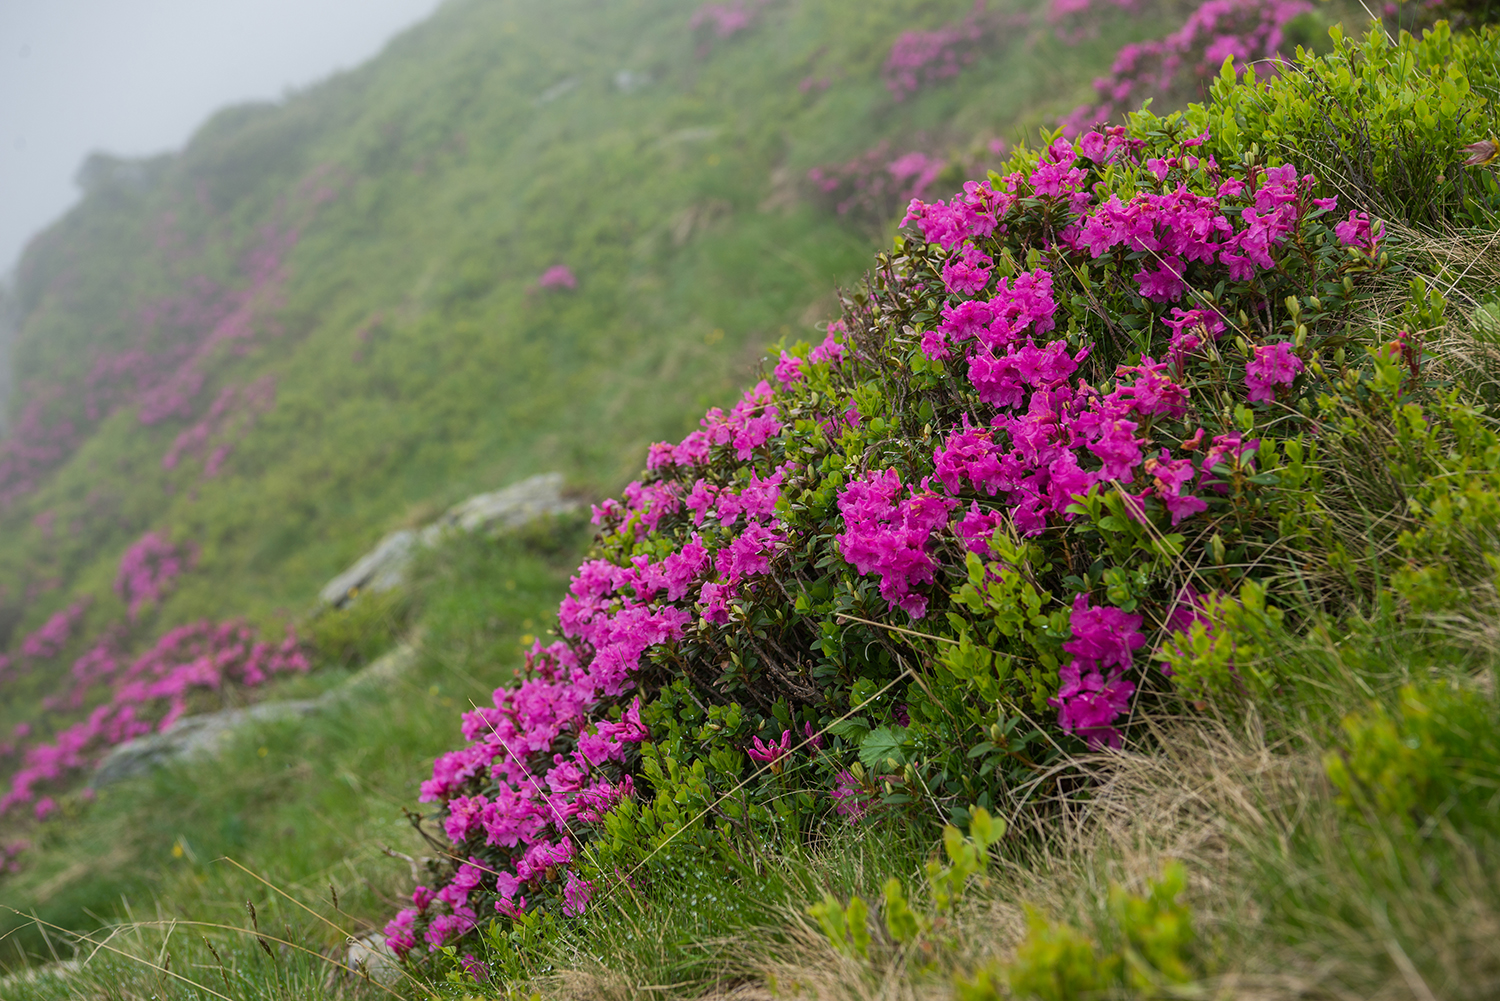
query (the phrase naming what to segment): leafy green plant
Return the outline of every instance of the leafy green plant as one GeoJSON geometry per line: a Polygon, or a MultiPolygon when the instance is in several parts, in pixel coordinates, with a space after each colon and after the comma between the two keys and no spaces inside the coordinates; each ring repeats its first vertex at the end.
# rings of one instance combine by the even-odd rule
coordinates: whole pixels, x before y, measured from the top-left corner
{"type": "Polygon", "coordinates": [[[1326,772],[1338,791],[1338,802],[1352,814],[1411,829],[1441,823],[1494,830],[1500,775],[1500,742],[1496,724],[1500,717],[1492,698],[1464,685],[1437,680],[1403,685],[1393,705],[1378,703],[1347,717],[1342,724],[1346,744],[1325,755],[1326,772]]]}
{"type": "Polygon", "coordinates": [[[1004,837],[1006,824],[978,806],[970,811],[968,836],[952,825],[943,827],[943,856],[929,858],[924,867],[926,882],[919,898],[926,906],[915,911],[900,877],[888,877],[881,890],[884,938],[872,939],[869,904],[856,893],[846,905],[827,892],[822,900],[808,908],[808,914],[815,919],[835,950],[870,960],[872,940],[885,950],[930,957],[937,949],[952,948],[952,929],[950,919],[963,903],[974,899],[970,894],[987,888],[986,874],[990,863],[990,849],[1004,837]]]}
{"type": "Polygon", "coordinates": [[[410,595],[399,588],[382,592],[359,594],[341,608],[324,608],[304,623],[305,639],[320,661],[347,666],[368,662],[391,645],[404,631],[411,618],[412,608],[410,595]]]}
{"type": "Polygon", "coordinates": [[[1189,129],[1210,134],[1205,148],[1222,157],[1255,143],[1276,159],[1312,168],[1328,191],[1383,218],[1440,230],[1445,224],[1488,225],[1500,209],[1500,185],[1491,169],[1464,169],[1465,145],[1491,137],[1491,105],[1500,95],[1500,31],[1489,26],[1472,33],[1452,31],[1446,22],[1437,22],[1418,39],[1403,31],[1394,39],[1378,29],[1359,39],[1347,36],[1339,26],[1331,27],[1332,50],[1317,56],[1300,48],[1296,66],[1260,81],[1251,67],[1242,83],[1228,66],[1211,88],[1211,101],[1190,107],[1181,117],[1189,129]]]}
{"type": "Polygon", "coordinates": [[[957,977],[954,990],[961,1001],[997,1001],[1004,997],[1041,1001],[1078,1001],[1126,988],[1149,995],[1166,986],[1190,983],[1199,974],[1194,952],[1196,937],[1191,910],[1178,900],[1185,889],[1185,871],[1180,862],[1168,863],[1160,879],[1151,881],[1144,896],[1131,893],[1116,884],[1109,889],[1110,936],[1119,944],[1106,948],[1067,923],[1050,920],[1033,908],[1027,908],[1028,931],[1009,963],[980,968],[971,978],[957,977]],[[1001,983],[1008,984],[1008,994],[1001,991],[1001,983]]]}

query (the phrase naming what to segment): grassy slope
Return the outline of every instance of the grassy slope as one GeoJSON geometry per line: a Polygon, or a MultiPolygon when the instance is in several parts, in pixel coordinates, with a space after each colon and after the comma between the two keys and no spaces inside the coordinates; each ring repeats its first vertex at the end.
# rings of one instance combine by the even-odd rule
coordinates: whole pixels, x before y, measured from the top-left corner
{"type": "Polygon", "coordinates": [[[1018,40],[967,71],[964,82],[896,105],[878,80],[878,66],[896,33],[957,17],[967,3],[785,4],[770,7],[757,26],[698,57],[686,23],[691,4],[451,4],[368,66],[270,108],[227,111],[209,124],[147,194],[102,190],[45,236],[26,263],[22,297],[28,309],[16,356],[20,378],[78,382],[98,347],[119,350],[135,339],[134,311],[200,273],[234,286],[238,261],[263,225],[298,229],[281,298],[243,358],[220,351],[192,405],[199,416],[222,388],[274,374],[278,401],[236,447],[225,474],[204,481],[201,454],[168,474],[159,461],[188,420],[142,428],[129,407],[108,417],[38,491],[0,516],[0,567],[13,603],[28,584],[64,581],[22,610],[17,639],[79,589],[99,596],[92,625],[119,612],[106,595],[122,547],[151,527],[200,544],[199,587],[185,587],[161,609],[163,621],[235,612],[261,619],[304,604],[321,584],[417,504],[432,507],[541,469],[561,468],[584,490],[613,488],[634,471],[647,442],[680,432],[747,377],[762,346],[827,314],[832,285],[851,282],[864,266],[870,236],[778,193],[815,164],[844,160],[890,135],[899,145],[1014,134],[1075,98],[1109,45],[1065,48],[1046,35],[1018,40]],[[576,293],[540,293],[530,286],[545,267],[562,262],[580,277],[576,293]],[[151,246],[169,212],[188,256],[173,264],[151,246]],[[315,208],[298,185],[311,175],[329,179],[338,196],[315,208]],[[801,93],[795,83],[814,70],[836,80],[829,91],[801,93]],[[620,70],[651,80],[628,94],[614,84],[620,70]],[[31,522],[49,510],[60,528],[50,540],[31,522]]]}
{"type": "MultiPolygon", "coordinates": [[[[118,351],[135,343],[137,310],[201,274],[234,286],[242,257],[266,224],[299,229],[280,299],[247,352],[215,354],[193,408],[201,415],[220,388],[275,374],[278,402],[238,443],[224,474],[204,480],[201,454],[168,473],[160,459],[187,419],[143,428],[131,406],[104,419],[35,493],[0,515],[0,600],[21,613],[11,644],[78,593],[93,594],[90,630],[123,615],[109,588],[122,547],[150,528],[201,546],[198,569],[136,634],[142,640],[175,621],[245,613],[262,623],[304,608],[317,587],[390,527],[533,471],[560,467],[585,492],[613,488],[640,466],[646,442],[686,431],[705,406],[730,400],[768,340],[805,334],[832,310],[831,286],[857,277],[875,234],[793,197],[808,166],[848,159],[883,138],[936,150],[1020,133],[1077,100],[1109,50],[1159,25],[1121,21],[1082,47],[1024,34],[965,70],[961,86],[938,87],[897,105],[877,75],[895,35],[960,17],[968,3],[774,4],[753,29],[700,53],[686,26],[691,3],[452,4],[367,66],[275,106],[222,112],[145,190],[99,189],[32,249],[21,294],[27,313],[16,360],[23,377],[77,383],[97,348],[118,351]],[[577,292],[545,294],[530,288],[540,271],[561,261],[580,276],[577,292]],[[333,178],[338,197],[314,207],[305,178],[333,178]],[[20,609],[16,596],[48,577],[63,583],[20,609]],[[795,84],[814,71],[834,84],[803,94],[795,84]],[[615,85],[621,69],[651,81],[627,93],[615,85]],[[48,537],[33,521],[50,510],[59,528],[48,537]],[[159,240],[168,213],[176,236],[159,240]]],[[[534,584],[521,598],[509,593],[494,568],[426,606],[430,650],[417,682],[349,715],[279,731],[220,766],[191,768],[107,792],[101,804],[43,832],[29,872],[6,883],[5,902],[72,926],[155,896],[180,913],[214,913],[243,897],[244,881],[192,863],[234,853],[285,885],[317,889],[342,865],[346,905],[371,918],[389,909],[384,887],[405,869],[373,853],[433,754],[450,743],[455,709],[505,678],[515,637],[542,619],[579,551],[575,539],[558,558],[476,549],[534,584]],[[443,602],[472,605],[458,630],[464,640],[442,640],[443,602]]],[[[7,687],[0,727],[35,716],[36,699],[52,690],[66,658],[7,687]]],[[[333,669],[285,691],[319,691],[340,679],[333,669]]]]}
{"type": "MultiPolygon", "coordinates": [[[[1194,923],[1216,974],[1194,997],[1494,997],[1500,902],[1492,872],[1494,830],[1406,832],[1373,815],[1364,827],[1336,806],[1319,757],[1341,741],[1339,719],[1413,679],[1492,679],[1497,660],[1490,613],[1482,608],[1423,631],[1378,612],[1335,644],[1298,640],[1269,653],[1306,683],[1285,706],[1247,720],[1155,719],[1169,754],[1133,753],[1085,763],[1102,780],[1074,814],[1077,825],[1047,831],[1034,857],[1009,857],[953,920],[944,948],[916,959],[877,945],[868,959],[837,952],[801,914],[825,890],[874,898],[885,875],[901,874],[916,897],[926,843],[922,833],[888,825],[840,833],[811,857],[756,857],[752,869],[729,880],[686,862],[658,894],[597,907],[572,935],[535,959],[531,986],[552,998],[696,996],[745,981],[823,997],[952,997],[951,978],[1009,954],[1025,931],[1024,900],[1108,945],[1118,937],[1106,900],[1112,881],[1138,891],[1172,858],[1187,862],[1194,923]]],[[[110,942],[133,959],[101,951],[83,975],[0,989],[17,997],[205,997],[204,987],[234,997],[332,997],[326,963],[295,950],[331,948],[345,931],[381,916],[408,884],[405,864],[380,854],[379,846],[418,847],[398,815],[430,755],[451,743],[455,708],[503,678],[517,638],[544,620],[584,541],[565,529],[552,536],[454,545],[424,568],[414,598],[427,633],[424,658],[410,679],[364,703],[302,725],[247,733],[221,764],[180,768],[115,790],[51,830],[32,870],[4,887],[4,901],[72,925],[115,910],[123,895],[136,922],[110,942]],[[193,926],[192,920],[244,926],[244,899],[254,899],[263,931],[293,944],[262,953],[252,937],[193,926]],[[213,857],[222,853],[244,861],[321,918],[213,857]],[[199,933],[215,936],[216,953],[201,945],[199,933]]],[[[682,283],[613,298],[615,307],[668,312],[706,276],[718,275],[726,285],[686,313],[750,344],[777,331],[778,318],[734,328],[735,265],[758,273],[772,232],[839,233],[814,215],[763,215],[750,206],[678,251],[664,229],[655,250],[675,262],[682,283]]],[[[449,497],[407,480],[336,530],[368,538],[409,504],[449,497]]],[[[440,317],[391,324],[385,387],[396,386],[401,338],[457,338],[440,317]]],[[[606,486],[640,462],[638,442],[628,460],[606,450],[570,468],[579,483],[606,486]]],[[[607,425],[537,432],[536,456],[568,439],[606,441],[633,412],[629,396],[607,425]]],[[[567,328],[588,318],[597,292],[586,278],[577,297],[532,301],[567,328]]],[[[1462,300],[1489,295],[1500,269],[1484,237],[1484,268],[1465,268],[1462,300]]],[[[1460,319],[1442,341],[1438,364],[1484,351],[1460,319]]],[[[362,375],[346,363],[350,325],[323,372],[355,384],[362,375]]],[[[689,372],[673,418],[657,403],[664,429],[691,416],[689,372]]],[[[351,421],[400,423],[376,408],[352,405],[351,421]]],[[[331,668],[299,684],[318,691],[343,677],[331,668]]],[[[439,985],[453,996],[493,993],[474,984],[439,985]]],[[[517,284],[556,258],[537,252],[517,284]]],[[[347,983],[339,996],[385,996],[373,989],[347,983]]],[[[489,385],[507,377],[501,367],[471,376],[489,385]]],[[[703,330],[684,324],[679,343],[692,344],[703,330]]],[[[538,320],[534,352],[553,344],[538,320]]],[[[740,378],[726,356],[719,386],[740,378]]],[[[706,350],[694,363],[704,379],[713,373],[706,350]]],[[[820,285],[787,280],[814,301],[820,285]]],[[[799,306],[788,297],[784,323],[794,327],[799,306]]],[[[227,505],[234,482],[210,484],[227,505]]],[[[585,399],[581,408],[608,413],[606,401],[585,399]]],[[[436,463],[419,443],[403,454],[436,463]]],[[[44,958],[47,944],[34,935],[27,945],[44,958]]],[[[602,74],[596,96],[615,101],[602,74]]],[[[708,174],[706,145],[692,164],[708,174]]]]}

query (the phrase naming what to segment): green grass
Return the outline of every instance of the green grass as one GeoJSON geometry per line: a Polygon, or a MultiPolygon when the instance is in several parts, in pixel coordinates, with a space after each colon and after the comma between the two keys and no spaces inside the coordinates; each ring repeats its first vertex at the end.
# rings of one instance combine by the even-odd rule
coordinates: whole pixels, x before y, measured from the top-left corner
{"type": "MultiPolygon", "coordinates": [[[[754,30],[697,55],[685,24],[693,3],[558,4],[452,3],[370,65],[270,108],[221,114],[145,195],[98,191],[56,229],[28,265],[20,370],[78,379],[92,346],[128,344],[130,310],[187,277],[183,268],[134,249],[165,210],[202,249],[188,268],[227,278],[254,228],[277,216],[277,201],[318,163],[344,170],[342,195],[304,218],[275,334],[245,355],[214,358],[201,406],[222,386],[276,374],[279,402],[238,444],[225,476],[200,481],[201,459],[167,474],[159,459],[183,422],[144,430],[129,412],[106,418],[33,496],[0,516],[0,621],[19,615],[11,643],[74,595],[92,593],[91,628],[124,614],[109,588],[122,546],[153,527],[202,546],[199,568],[134,638],[200,616],[247,615],[262,625],[302,618],[317,587],[391,527],[420,523],[466,495],[555,467],[583,494],[611,490],[640,468],[647,441],[679,435],[751,377],[761,347],[833,313],[832,285],[853,283],[878,236],[781,194],[812,165],[847,159],[885,137],[925,136],[928,148],[966,150],[977,136],[1017,137],[1079,100],[1104,56],[1122,41],[1161,33],[1150,20],[1118,20],[1081,48],[1026,36],[966,69],[959,82],[895,105],[876,78],[880,60],[899,31],[961,17],[968,2],[775,4],[754,30]],[[580,276],[577,292],[546,295],[526,288],[545,267],[562,260],[580,276]],[[804,96],[796,81],[826,66],[836,85],[804,96]],[[620,68],[649,75],[651,84],[627,94],[612,83],[620,68]],[[43,578],[62,583],[23,608],[16,596],[43,578]],[[47,539],[31,519],[47,510],[66,528],[47,539]],[[578,85],[538,104],[559,81],[578,85]]],[[[805,913],[824,893],[875,900],[886,877],[901,877],[918,907],[937,828],[894,818],[830,827],[807,846],[744,843],[729,861],[667,853],[545,946],[525,953],[478,941],[472,949],[519,990],[553,998],[692,998],[751,984],[824,997],[952,997],[953,976],[1006,964],[1026,934],[1024,902],[1106,944],[1121,938],[1106,903],[1111,881],[1139,890],[1173,857],[1188,864],[1202,988],[1232,996],[1493,996],[1500,890],[1491,874],[1500,828],[1493,814],[1411,830],[1405,818],[1340,806],[1322,760],[1346,740],[1340,722],[1416,679],[1451,679],[1476,690],[1494,723],[1497,648],[1482,614],[1460,608],[1424,621],[1378,606],[1334,624],[1339,643],[1292,639],[1274,652],[1298,684],[1285,700],[1227,717],[1164,717],[1131,753],[1067,762],[1098,781],[1040,813],[1049,827],[1022,824],[931,948],[903,950],[881,940],[868,958],[837,951],[805,913]]],[[[411,864],[431,851],[405,817],[434,756],[456,745],[458,714],[510,677],[525,637],[544,632],[588,535],[576,519],[493,540],[459,539],[419,563],[410,593],[305,623],[321,655],[319,670],[267,694],[300,698],[331,690],[409,631],[421,652],[409,674],[312,717],[244,732],[218,761],[174,767],[66,803],[64,820],[36,828],[28,868],[0,884],[0,960],[15,970],[90,955],[82,970],[0,983],[15,998],[386,997],[331,965],[346,936],[379,927],[412,889],[411,864]]],[[[1465,276],[1448,297],[1466,312],[1489,298],[1496,273],[1485,249],[1451,243],[1427,248],[1465,276]]],[[[0,730],[28,717],[65,671],[65,660],[7,690],[0,730]]],[[[1444,357],[1476,385],[1493,382],[1494,351],[1456,329],[1444,357]]],[[[502,996],[502,985],[439,981],[421,992],[502,996]]]]}
{"type": "MultiPolygon", "coordinates": [[[[833,288],[852,285],[888,234],[815,207],[801,181],[810,166],[844,161],[881,141],[965,158],[990,135],[1016,140],[1078,100],[1118,43],[1161,31],[1165,22],[1117,17],[1085,45],[1066,47],[1045,31],[1008,38],[954,81],[897,104],[877,75],[890,44],[904,29],[936,27],[968,13],[968,0],[770,5],[754,28],[702,51],[686,25],[696,3],[674,0],[548,4],[452,2],[369,64],[272,105],[229,109],[208,122],[181,154],[156,162],[143,190],[101,186],[43,236],[23,265],[15,296],[22,312],[14,359],[22,406],[39,384],[65,388],[49,413],[76,421],[79,444],[30,494],[0,512],[0,650],[11,650],[54,611],[83,596],[93,600],[80,633],[61,656],[5,683],[0,734],[22,721],[61,728],[74,717],[39,710],[88,641],[126,616],[112,585],[123,548],[150,529],[198,547],[197,564],[171,595],[125,634],[125,649],[142,649],[170,625],[241,616],[271,633],[306,616],[318,588],[393,527],[418,524],[457,500],[543,470],[562,470],[577,493],[599,496],[639,471],[649,441],[682,436],[708,406],[731,403],[771,340],[805,335],[837,311],[833,288]],[[80,390],[97,354],[135,346],[140,308],[204,279],[243,288],[242,258],[267,224],[299,230],[278,298],[263,311],[248,350],[208,356],[193,411],[200,416],[221,390],[274,376],[277,402],[239,437],[223,473],[204,479],[201,453],[166,471],[160,460],[190,419],[141,426],[132,407],[88,421],[80,390]],[[545,294],[532,286],[544,268],[562,261],[579,276],[578,290],[545,294]],[[328,178],[338,196],[311,206],[306,178],[328,178]],[[803,94],[796,84],[815,70],[834,85],[803,94]],[[622,68],[651,82],[627,93],[615,84],[622,68]]],[[[226,799],[170,793],[210,781],[183,775],[105,794],[98,826],[37,828],[12,814],[5,831],[44,842],[28,872],[4,882],[4,900],[66,921],[115,914],[113,901],[166,893],[174,863],[165,854],[181,833],[205,857],[233,848],[231,815],[252,829],[256,789],[277,788],[280,765],[357,751],[355,723],[319,718],[234,782],[209,782],[226,799]]],[[[534,607],[448,641],[440,608],[423,611],[431,671],[479,679],[441,700],[485,691],[516,662],[515,636],[542,628],[561,590],[559,577],[534,607]]],[[[433,754],[451,743],[453,707],[427,736],[391,731],[380,773],[388,799],[356,808],[350,785],[322,811],[338,827],[346,810],[395,817],[433,754]]],[[[414,612],[393,606],[388,620],[315,623],[323,667],[265,696],[313,695],[336,682],[344,665],[369,657],[414,612]]],[[[265,822],[265,833],[294,828],[339,857],[329,826],[311,815],[265,822]]],[[[417,726],[405,701],[369,726],[417,726]]]]}
{"type": "MultiPolygon", "coordinates": [[[[557,593],[580,557],[583,535],[576,519],[496,541],[464,538],[452,542],[419,565],[412,600],[421,614],[420,648],[414,665],[388,685],[362,687],[317,715],[238,731],[218,760],[172,766],[101,789],[94,803],[71,797],[64,821],[43,826],[28,869],[6,883],[4,903],[60,928],[83,930],[106,920],[162,910],[168,917],[229,922],[243,916],[244,900],[276,906],[261,878],[304,902],[327,909],[335,886],[343,912],[334,916],[349,931],[380,925],[405,890],[409,865],[384,854],[385,846],[416,856],[428,851],[402,813],[417,806],[417,786],[433,759],[457,739],[458,714],[474,703],[488,704],[492,689],[507,680],[524,636],[553,611],[557,593]],[[256,873],[255,879],[224,859],[231,859],[256,873]]],[[[46,958],[47,944],[35,928],[6,940],[4,962],[46,958]]],[[[347,669],[328,668],[283,693],[292,697],[330,688],[351,676],[347,669]]],[[[27,920],[15,913],[0,917],[4,932],[27,927],[27,920]]],[[[312,928],[319,949],[333,944],[328,928],[312,928]]]]}

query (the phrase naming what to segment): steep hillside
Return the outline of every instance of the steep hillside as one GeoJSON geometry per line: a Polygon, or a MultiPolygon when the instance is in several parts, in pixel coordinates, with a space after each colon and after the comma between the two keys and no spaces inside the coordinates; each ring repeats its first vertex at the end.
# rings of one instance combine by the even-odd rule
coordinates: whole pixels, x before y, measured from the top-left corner
{"type": "MultiPolygon", "coordinates": [[[[1078,106],[1121,42],[1163,33],[1172,19],[1106,10],[953,2],[567,3],[451,2],[368,65],[279,102],[218,113],[180,153],[131,162],[96,154],[79,171],[85,199],[28,248],[14,292],[13,386],[0,453],[0,767],[10,788],[0,805],[0,828],[23,837],[109,744],[229,698],[238,684],[344,661],[344,651],[280,644],[287,626],[305,619],[319,587],[389,529],[422,521],[460,498],[545,470],[562,470],[577,493],[598,496],[638,470],[648,442],[681,436],[709,404],[729,403],[771,340],[805,334],[838,311],[833,289],[854,284],[909,197],[937,190],[1003,159],[999,151],[1078,106]]],[[[477,696],[512,666],[479,662],[477,696]]]]}
{"type": "MultiPolygon", "coordinates": [[[[1494,742],[1433,728],[1418,696],[1489,727],[1495,645],[1465,616],[1491,603],[1496,496],[1492,239],[1500,196],[1488,123],[1500,90],[1496,35],[1369,33],[1239,78],[1230,66],[1317,36],[1323,14],[1301,0],[1209,0],[1187,11],[1060,0],[1044,8],[905,2],[572,3],[452,3],[368,66],[282,103],[222,112],[178,156],[85,164],[85,203],[36,242],[20,276],[13,429],[0,448],[0,845],[7,948],[28,964],[59,940],[95,954],[118,934],[127,993],[163,995],[174,953],[247,997],[375,993],[327,973],[351,934],[381,927],[419,989],[598,996],[623,968],[621,996],[694,995],[745,981],[835,984],[826,993],[1070,997],[1278,970],[1363,992],[1401,964],[1485,996],[1484,924],[1500,908],[1485,882],[1423,896],[1361,857],[1367,831],[1399,840],[1400,865],[1447,873],[1492,850],[1494,810],[1442,812],[1488,780],[1494,742]],[[610,493],[647,464],[616,502],[500,537],[453,537],[418,556],[406,589],[313,614],[318,587],[391,528],[424,526],[458,498],[556,468],[578,498],[610,493]],[[246,727],[208,758],[86,790],[79,781],[109,745],[256,692],[321,706],[246,727]],[[1424,777],[1412,800],[1363,802],[1395,731],[1449,749],[1388,764],[1424,777]],[[1228,903],[1318,882],[1335,889],[1235,926],[1228,903]],[[1207,93],[1186,115],[1135,114],[1127,128],[1090,129],[1154,96],[1159,113],[1207,93]],[[1230,831],[1249,861],[1230,872],[1200,834],[1230,831]],[[400,636],[403,666],[342,684],[400,636]],[[1389,926],[1360,910],[1361,880],[1396,902],[1389,926]],[[1312,954],[1341,938],[1362,958],[1336,970],[1312,954]],[[1181,808],[1218,769],[1230,777],[1199,813],[1181,808]],[[205,955],[171,938],[178,924],[217,936],[205,955]],[[1469,928],[1422,919],[1421,907],[1481,915],[1469,928]],[[1453,822],[1451,858],[1420,833],[1453,822]],[[1060,970],[1091,988],[1047,993],[1060,970]],[[1043,899],[1049,916],[1021,920],[1021,900],[1043,899]],[[924,860],[942,830],[949,864],[924,860]]],[[[28,997],[114,990],[108,962],[28,997]]]]}
{"type": "MultiPolygon", "coordinates": [[[[694,19],[694,4],[663,1],[609,4],[451,3],[368,65],[277,104],[228,109],[205,125],[181,154],[137,163],[94,157],[83,170],[84,202],[31,245],[20,270],[12,430],[0,453],[0,647],[29,670],[0,725],[17,724],[91,637],[127,616],[114,586],[124,550],[150,531],[172,542],[192,569],[133,628],[137,644],[172,623],[242,614],[270,629],[395,522],[538,470],[559,469],[585,494],[617,485],[637,466],[646,442],[678,433],[747,374],[764,344],[831,312],[830,288],[858,276],[869,240],[913,186],[977,153],[1073,107],[1119,37],[1065,45],[1050,28],[993,8],[961,89],[914,74],[912,91],[887,85],[881,70],[902,32],[963,22],[968,3],[758,4],[740,20],[694,19]],[[907,152],[922,152],[905,183],[839,211],[806,176],[812,167],[848,164],[872,149],[861,178],[907,152]],[[48,658],[22,656],[24,639],[78,601],[90,602],[48,658]]],[[[1115,24],[1117,35],[1160,27],[1139,19],[1115,24]]]]}

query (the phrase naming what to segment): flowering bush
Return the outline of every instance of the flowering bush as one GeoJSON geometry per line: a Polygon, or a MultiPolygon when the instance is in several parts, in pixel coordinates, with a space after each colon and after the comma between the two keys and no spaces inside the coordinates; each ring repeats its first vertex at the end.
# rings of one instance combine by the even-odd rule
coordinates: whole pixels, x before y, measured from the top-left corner
{"type": "Polygon", "coordinates": [[[132,738],[170,727],[186,710],[188,697],[196,690],[216,690],[231,682],[246,686],[260,685],[278,673],[308,671],[310,664],[290,631],[279,645],[259,641],[252,629],[240,622],[211,623],[206,621],[169,630],[146,652],[133,660],[117,657],[107,640],[90,649],[73,666],[74,679],[86,690],[107,686],[108,695],[84,720],[59,730],[50,741],[34,743],[24,749],[21,765],[10,778],[10,788],[0,799],[0,816],[19,804],[35,801],[38,787],[59,782],[94,764],[103,750],[132,738]]]}
{"type": "Polygon", "coordinates": [[[532,648],[518,682],[463,718],[464,747],[440,757],[422,788],[458,864],[437,887],[421,887],[386,932],[398,954],[437,948],[494,917],[520,930],[581,912],[623,880],[650,878],[646,862],[677,852],[731,852],[737,831],[803,832],[814,824],[922,802],[964,819],[968,805],[997,806],[1062,746],[1119,745],[1134,704],[1169,692],[1168,675],[1144,671],[1147,653],[1194,615],[1203,588],[1226,589],[1307,548],[1317,513],[1316,425],[1306,418],[1324,346],[1343,339],[1366,276],[1381,268],[1381,228],[1344,212],[1295,166],[1201,156],[1209,136],[1171,127],[1115,128],[1014,155],[1009,168],[943,202],[913,201],[904,222],[912,228],[818,345],[792,345],[729,412],[714,408],[684,441],[652,446],[644,478],[595,510],[601,547],[579,570],[559,611],[557,640],[532,648]]]}
{"type": "Polygon", "coordinates": [[[577,288],[577,280],[570,268],[564,265],[555,265],[544,272],[539,278],[537,284],[541,289],[557,289],[561,288],[572,289],[577,288]]]}
{"type": "Polygon", "coordinates": [[[726,3],[705,3],[697,9],[689,20],[689,29],[693,31],[708,30],[719,39],[726,39],[750,27],[767,0],[731,0],[726,3]]]}
{"type": "Polygon", "coordinates": [[[894,43],[881,72],[888,89],[896,101],[901,101],[927,86],[957,76],[963,67],[977,59],[998,34],[1008,28],[1024,27],[1029,21],[1025,14],[1004,15],[987,13],[985,0],[976,0],[973,10],[961,21],[930,31],[906,31],[894,43]]]}
{"type": "Polygon", "coordinates": [[[1314,9],[1306,0],[1205,0],[1176,31],[1157,41],[1128,44],[1120,49],[1108,74],[1094,82],[1098,104],[1079,106],[1065,121],[1069,135],[1128,113],[1150,97],[1170,97],[1181,91],[1185,81],[1207,81],[1229,59],[1237,72],[1243,72],[1252,61],[1279,60],[1285,26],[1289,21],[1314,9]]]}
{"type": "Polygon", "coordinates": [[[159,601],[175,580],[188,566],[190,561],[180,549],[163,536],[149,531],[130,546],[122,556],[114,586],[116,594],[127,603],[129,616],[134,621],[143,605],[159,601]]]}
{"type": "Polygon", "coordinates": [[[1477,95],[1492,94],[1500,87],[1500,29],[1489,27],[1473,33],[1455,34],[1441,21],[1417,38],[1403,31],[1393,39],[1377,30],[1357,40],[1332,30],[1333,49],[1325,56],[1298,61],[1296,72],[1284,72],[1262,82],[1250,70],[1242,84],[1223,74],[1212,84],[1211,101],[1190,107],[1185,115],[1189,128],[1214,136],[1206,151],[1221,156],[1268,134],[1321,163],[1337,164],[1324,182],[1350,206],[1427,228],[1492,224],[1500,207],[1500,185],[1493,170],[1464,170],[1467,145],[1489,138],[1492,122],[1477,95]]]}
{"type": "Polygon", "coordinates": [[[886,225],[899,208],[915,198],[924,196],[947,166],[947,161],[917,150],[893,157],[889,141],[884,141],[844,164],[812,168],[807,175],[820,198],[839,215],[846,215],[862,221],[886,225]]]}
{"type": "Polygon", "coordinates": [[[53,615],[38,629],[22,641],[20,650],[24,657],[37,660],[53,658],[62,652],[88,608],[88,601],[79,601],[53,615]]]}

